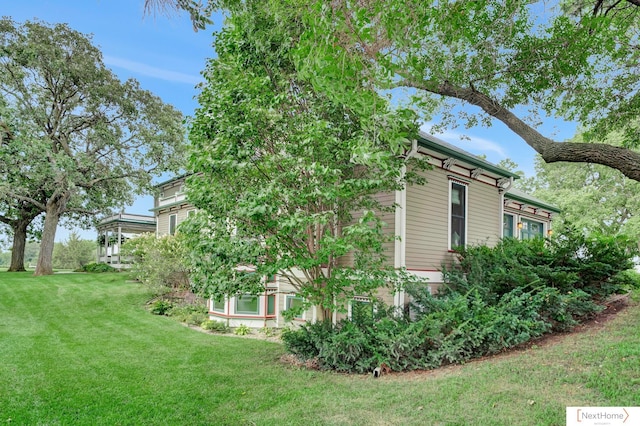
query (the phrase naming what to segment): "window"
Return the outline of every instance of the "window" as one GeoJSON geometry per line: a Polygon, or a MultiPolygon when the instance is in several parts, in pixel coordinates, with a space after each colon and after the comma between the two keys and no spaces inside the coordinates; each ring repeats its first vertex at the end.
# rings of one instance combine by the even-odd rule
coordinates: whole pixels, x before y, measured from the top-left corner
{"type": "Polygon", "coordinates": [[[225,313],[225,300],[224,298],[220,300],[219,301],[214,299],[212,301],[212,311],[225,313]]]}
{"type": "Polygon", "coordinates": [[[244,314],[259,315],[259,304],[258,306],[259,297],[255,295],[244,294],[236,296],[236,314],[244,314]]]}
{"type": "Polygon", "coordinates": [[[525,239],[542,238],[544,237],[544,227],[543,223],[526,219],[521,219],[522,225],[520,232],[520,238],[524,240],[525,239]]]}
{"type": "Polygon", "coordinates": [[[174,235],[176,231],[177,219],[177,215],[175,214],[169,216],[169,235],[174,235]]]}
{"type": "Polygon", "coordinates": [[[295,309],[299,311],[295,313],[295,318],[302,319],[303,317],[303,306],[304,300],[302,297],[290,295],[287,295],[285,299],[285,310],[295,309]]]}
{"type": "Polygon", "coordinates": [[[503,217],[503,237],[514,237],[514,216],[509,214],[504,214],[503,217]]]}
{"type": "Polygon", "coordinates": [[[466,242],[466,186],[455,182],[451,181],[451,187],[450,198],[451,202],[450,207],[450,248],[454,248],[460,246],[464,246],[466,242]]]}
{"type": "Polygon", "coordinates": [[[274,315],[276,314],[275,301],[276,303],[275,294],[269,294],[271,295],[267,295],[267,315],[274,315]]]}

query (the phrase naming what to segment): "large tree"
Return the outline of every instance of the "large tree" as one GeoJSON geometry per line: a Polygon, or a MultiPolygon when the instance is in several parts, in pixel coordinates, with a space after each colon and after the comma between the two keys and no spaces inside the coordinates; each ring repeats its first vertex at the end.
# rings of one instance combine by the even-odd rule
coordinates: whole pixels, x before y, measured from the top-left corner
{"type": "MultiPolygon", "coordinates": [[[[640,154],[634,150],[640,143],[640,69],[640,43],[638,39],[640,0],[569,0],[563,1],[459,0],[437,1],[409,0],[327,1],[307,0],[282,0],[283,4],[306,11],[307,27],[298,53],[300,69],[313,78],[316,85],[341,102],[359,102],[350,89],[352,80],[368,81],[378,90],[409,89],[413,106],[427,118],[437,112],[443,118],[439,126],[452,126],[464,118],[468,125],[500,121],[540,154],[546,162],[587,162],[601,164],[618,170],[631,179],[640,180],[640,154]],[[543,116],[577,122],[589,131],[586,143],[559,142],[537,130],[543,116]],[[622,147],[605,144],[605,138],[614,129],[625,135],[622,147]],[[455,106],[467,105],[463,115],[455,106]]],[[[169,5],[184,8],[197,18],[199,2],[184,0],[145,0],[148,8],[169,5]]],[[[238,3],[234,1],[208,0],[204,13],[238,3]]],[[[204,20],[199,18],[193,21],[201,27],[204,20]]]]}
{"type": "Polygon", "coordinates": [[[341,68],[373,82],[378,89],[408,88],[415,91],[412,104],[427,115],[437,111],[444,114],[443,126],[460,119],[453,108],[461,103],[475,107],[478,113],[466,113],[467,125],[483,121],[499,120],[537,151],[546,162],[568,161],[599,163],[617,169],[632,179],[640,180],[640,155],[633,149],[640,143],[638,123],[640,74],[638,70],[640,51],[637,36],[640,8],[637,1],[595,1],[571,0],[562,2],[489,0],[432,2],[405,0],[354,2],[339,0],[329,3],[319,2],[307,16],[313,31],[308,32],[301,54],[309,72],[317,73],[320,84],[330,92],[345,97],[349,96],[340,81],[352,78],[342,72],[341,68]],[[538,120],[544,115],[579,122],[588,130],[589,143],[559,142],[537,131],[538,120]],[[623,147],[606,144],[605,137],[613,128],[623,133],[623,147]]]}
{"type": "Polygon", "coordinates": [[[27,238],[32,222],[43,212],[41,208],[28,201],[14,197],[13,193],[28,194],[41,203],[46,202],[47,195],[44,188],[46,171],[46,162],[40,157],[41,153],[37,140],[29,139],[30,131],[26,126],[22,126],[17,121],[15,116],[2,97],[0,97],[0,168],[0,221],[9,227],[8,235],[12,240],[11,261],[8,271],[12,272],[25,271],[25,250],[27,238]]]}
{"type": "MultiPolygon", "coordinates": [[[[618,171],[596,164],[546,163],[538,156],[535,163],[536,177],[527,180],[534,195],[559,206],[562,211],[560,217],[563,221],[582,230],[609,235],[617,235],[624,234],[640,240],[640,182],[629,179],[618,171]]],[[[619,144],[619,137],[613,136],[608,139],[612,145],[619,144]]],[[[577,137],[574,142],[582,142],[577,137]]]]}
{"type": "Polygon", "coordinates": [[[31,130],[31,138],[25,141],[24,152],[30,152],[36,143],[38,147],[37,165],[45,163],[42,189],[46,194],[46,200],[41,200],[24,188],[1,187],[5,196],[32,204],[45,213],[40,254],[35,275],[52,274],[52,255],[57,224],[63,215],[91,215],[132,201],[133,196],[147,188],[153,175],[178,168],[183,158],[184,138],[181,113],[149,92],[141,89],[135,80],[121,81],[103,65],[101,53],[88,38],[64,24],[48,25],[38,21],[18,24],[5,17],[0,22],[0,93],[14,112],[18,124],[31,130]]]}
{"type": "Polygon", "coordinates": [[[319,318],[327,317],[335,309],[343,309],[353,295],[374,295],[380,287],[398,285],[401,273],[386,261],[383,243],[393,241],[393,230],[385,232],[381,214],[394,209],[393,204],[382,204],[376,195],[402,188],[408,181],[419,180],[413,170],[403,173],[407,162],[424,167],[417,159],[407,160],[391,147],[403,146],[408,149],[415,127],[414,116],[410,111],[390,112],[387,103],[373,92],[362,91],[362,100],[369,108],[367,115],[362,115],[316,91],[311,83],[299,76],[291,54],[303,29],[299,16],[273,1],[248,1],[233,10],[214,43],[218,57],[209,62],[204,74],[206,82],[199,97],[200,105],[190,126],[191,155],[189,164],[192,175],[187,184],[189,200],[199,209],[199,218],[180,228],[193,252],[195,286],[205,295],[218,298],[239,293],[264,291],[264,278],[277,274],[288,281],[311,304],[322,307],[319,318]]]}

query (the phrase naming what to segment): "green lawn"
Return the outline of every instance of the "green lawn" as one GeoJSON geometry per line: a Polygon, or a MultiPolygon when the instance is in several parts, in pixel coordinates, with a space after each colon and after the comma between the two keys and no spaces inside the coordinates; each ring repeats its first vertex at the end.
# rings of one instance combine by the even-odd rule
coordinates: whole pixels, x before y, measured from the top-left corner
{"type": "Polygon", "coordinates": [[[428,373],[389,375],[380,379],[303,370],[279,363],[283,350],[279,344],[252,339],[206,334],[185,327],[168,318],[150,315],[145,309],[146,291],[119,274],[92,275],[66,274],[35,278],[29,273],[0,273],[0,424],[25,425],[165,425],[286,425],[342,424],[383,425],[565,425],[565,406],[640,406],[640,306],[633,305],[601,329],[568,336],[557,344],[428,373]]]}

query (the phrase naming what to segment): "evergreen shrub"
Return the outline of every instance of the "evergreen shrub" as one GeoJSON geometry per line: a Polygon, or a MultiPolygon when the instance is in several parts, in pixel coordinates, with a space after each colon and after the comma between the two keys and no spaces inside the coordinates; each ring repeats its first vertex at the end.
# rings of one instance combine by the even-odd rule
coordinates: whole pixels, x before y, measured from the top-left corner
{"type": "Polygon", "coordinates": [[[433,368],[447,364],[464,362],[473,358],[496,353],[529,341],[548,332],[568,330],[601,311],[607,297],[639,284],[638,273],[628,270],[637,251],[636,243],[625,237],[587,236],[571,231],[550,240],[526,240],[504,239],[494,247],[477,246],[460,249],[453,265],[443,266],[444,285],[435,295],[425,286],[406,286],[405,290],[411,297],[411,316],[394,314],[392,310],[378,307],[372,315],[360,315],[352,320],[343,320],[334,325],[329,322],[307,324],[296,330],[286,330],[282,336],[286,350],[304,361],[312,360],[319,368],[347,372],[365,373],[383,364],[394,371],[433,368]]]}
{"type": "Polygon", "coordinates": [[[79,268],[74,271],[76,272],[99,273],[117,272],[118,270],[109,265],[105,263],[100,263],[92,262],[86,264],[79,268]]]}

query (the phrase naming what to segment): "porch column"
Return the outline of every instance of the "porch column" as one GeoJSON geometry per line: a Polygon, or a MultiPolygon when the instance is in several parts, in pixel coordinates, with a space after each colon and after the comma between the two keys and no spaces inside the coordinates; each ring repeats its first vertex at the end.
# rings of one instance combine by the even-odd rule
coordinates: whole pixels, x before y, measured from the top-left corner
{"type": "Polygon", "coordinates": [[[118,228],[118,239],[116,244],[118,248],[118,264],[121,265],[121,247],[122,235],[121,226],[119,223],[118,228]]]}

